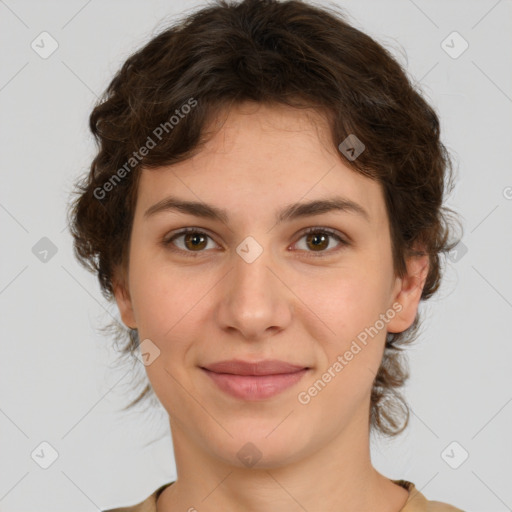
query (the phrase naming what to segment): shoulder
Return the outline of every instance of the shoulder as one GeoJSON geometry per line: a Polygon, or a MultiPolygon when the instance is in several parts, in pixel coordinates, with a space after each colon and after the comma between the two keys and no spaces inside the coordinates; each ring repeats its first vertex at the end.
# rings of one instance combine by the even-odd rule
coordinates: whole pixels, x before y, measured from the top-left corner
{"type": "Polygon", "coordinates": [[[428,507],[428,512],[465,512],[461,510],[463,509],[456,508],[456,507],[449,504],[444,503],[436,501],[429,501],[428,503],[429,509],[428,507]]]}
{"type": "Polygon", "coordinates": [[[171,482],[160,487],[147,498],[143,501],[137,504],[118,508],[105,510],[101,512],[156,512],[156,504],[158,497],[164,489],[170,485],[175,482],[171,482]]]}
{"type": "Polygon", "coordinates": [[[400,512],[464,512],[463,510],[455,507],[455,506],[437,501],[429,501],[422,493],[418,491],[413,483],[403,480],[393,480],[396,484],[400,485],[409,491],[409,498],[400,512]]]}
{"type": "MultiPolygon", "coordinates": [[[[436,501],[429,501],[424,495],[418,491],[413,483],[405,480],[392,480],[397,484],[403,487],[409,491],[409,498],[400,512],[464,512],[463,510],[449,504],[436,501]]],[[[174,482],[171,482],[160,487],[146,499],[138,504],[119,508],[105,510],[101,512],[156,512],[156,502],[160,494],[163,490],[174,482]]]]}

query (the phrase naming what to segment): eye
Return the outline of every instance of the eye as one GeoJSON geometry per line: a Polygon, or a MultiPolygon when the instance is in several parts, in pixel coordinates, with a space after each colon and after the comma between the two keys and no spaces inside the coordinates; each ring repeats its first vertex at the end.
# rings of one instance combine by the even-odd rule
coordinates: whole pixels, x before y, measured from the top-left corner
{"type": "MultiPolygon", "coordinates": [[[[302,239],[306,239],[302,249],[304,251],[314,253],[310,256],[324,256],[326,252],[330,254],[334,251],[332,250],[327,251],[331,244],[330,242],[335,238],[338,242],[338,248],[349,245],[349,242],[343,238],[335,231],[329,228],[313,227],[314,228],[309,228],[304,232],[299,240],[293,245],[297,245],[302,239]]],[[[335,252],[338,249],[334,249],[335,252]]]]}
{"type": "MultiPolygon", "coordinates": [[[[337,250],[341,247],[348,246],[349,242],[344,239],[338,232],[329,228],[317,227],[312,227],[303,232],[298,242],[292,245],[297,245],[305,238],[305,244],[298,249],[311,253],[315,257],[328,255],[337,250]],[[338,244],[338,249],[330,247],[333,239],[337,240],[338,244]]],[[[177,252],[194,253],[200,253],[207,249],[211,249],[216,247],[209,246],[209,240],[216,245],[211,236],[197,228],[185,228],[178,232],[173,234],[162,241],[163,246],[177,252]]]]}
{"type": "Polygon", "coordinates": [[[184,252],[203,252],[203,249],[210,248],[212,247],[208,247],[208,239],[212,240],[211,236],[196,228],[187,228],[176,233],[162,241],[163,245],[172,249],[173,250],[180,250],[184,252]],[[177,249],[169,246],[175,245],[177,249]],[[180,241],[180,243],[176,243],[176,241],[180,241]]]}

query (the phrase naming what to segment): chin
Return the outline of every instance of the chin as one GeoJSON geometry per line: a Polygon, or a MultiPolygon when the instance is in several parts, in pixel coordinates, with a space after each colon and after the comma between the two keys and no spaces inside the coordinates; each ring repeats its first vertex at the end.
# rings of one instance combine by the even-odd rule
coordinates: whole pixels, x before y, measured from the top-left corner
{"type": "Polygon", "coordinates": [[[309,451],[313,452],[316,447],[310,446],[312,437],[308,441],[297,435],[297,431],[290,428],[276,427],[281,420],[272,422],[270,429],[267,423],[262,429],[255,429],[254,425],[246,429],[239,428],[233,438],[226,439],[226,435],[212,445],[212,455],[220,459],[226,464],[235,466],[239,468],[256,469],[270,469],[277,468],[291,464],[306,456],[309,451]]]}

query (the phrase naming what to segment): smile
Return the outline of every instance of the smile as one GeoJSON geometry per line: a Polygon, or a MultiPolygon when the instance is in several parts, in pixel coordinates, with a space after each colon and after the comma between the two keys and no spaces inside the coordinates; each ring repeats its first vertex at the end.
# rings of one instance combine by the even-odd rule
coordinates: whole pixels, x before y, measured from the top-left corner
{"type": "Polygon", "coordinates": [[[308,372],[309,368],[274,360],[270,360],[254,363],[236,360],[232,360],[213,364],[206,367],[201,367],[202,371],[215,383],[220,390],[238,399],[253,401],[262,400],[275,396],[298,383],[304,376],[308,372]]]}

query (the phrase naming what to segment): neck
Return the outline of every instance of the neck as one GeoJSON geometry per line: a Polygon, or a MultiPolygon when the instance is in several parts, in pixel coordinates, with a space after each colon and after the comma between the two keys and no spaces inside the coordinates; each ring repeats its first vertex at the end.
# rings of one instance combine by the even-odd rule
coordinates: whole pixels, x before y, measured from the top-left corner
{"type": "Polygon", "coordinates": [[[264,468],[256,467],[248,468],[231,464],[198,448],[197,442],[191,440],[186,429],[181,429],[179,423],[170,419],[178,477],[176,482],[162,493],[157,504],[157,512],[170,512],[188,510],[236,512],[243,510],[247,512],[267,512],[272,509],[288,512],[321,510],[325,512],[398,512],[408,498],[408,492],[387,479],[373,468],[370,458],[368,415],[357,418],[341,432],[334,433],[335,439],[297,460],[282,464],[272,464],[264,468]]]}

